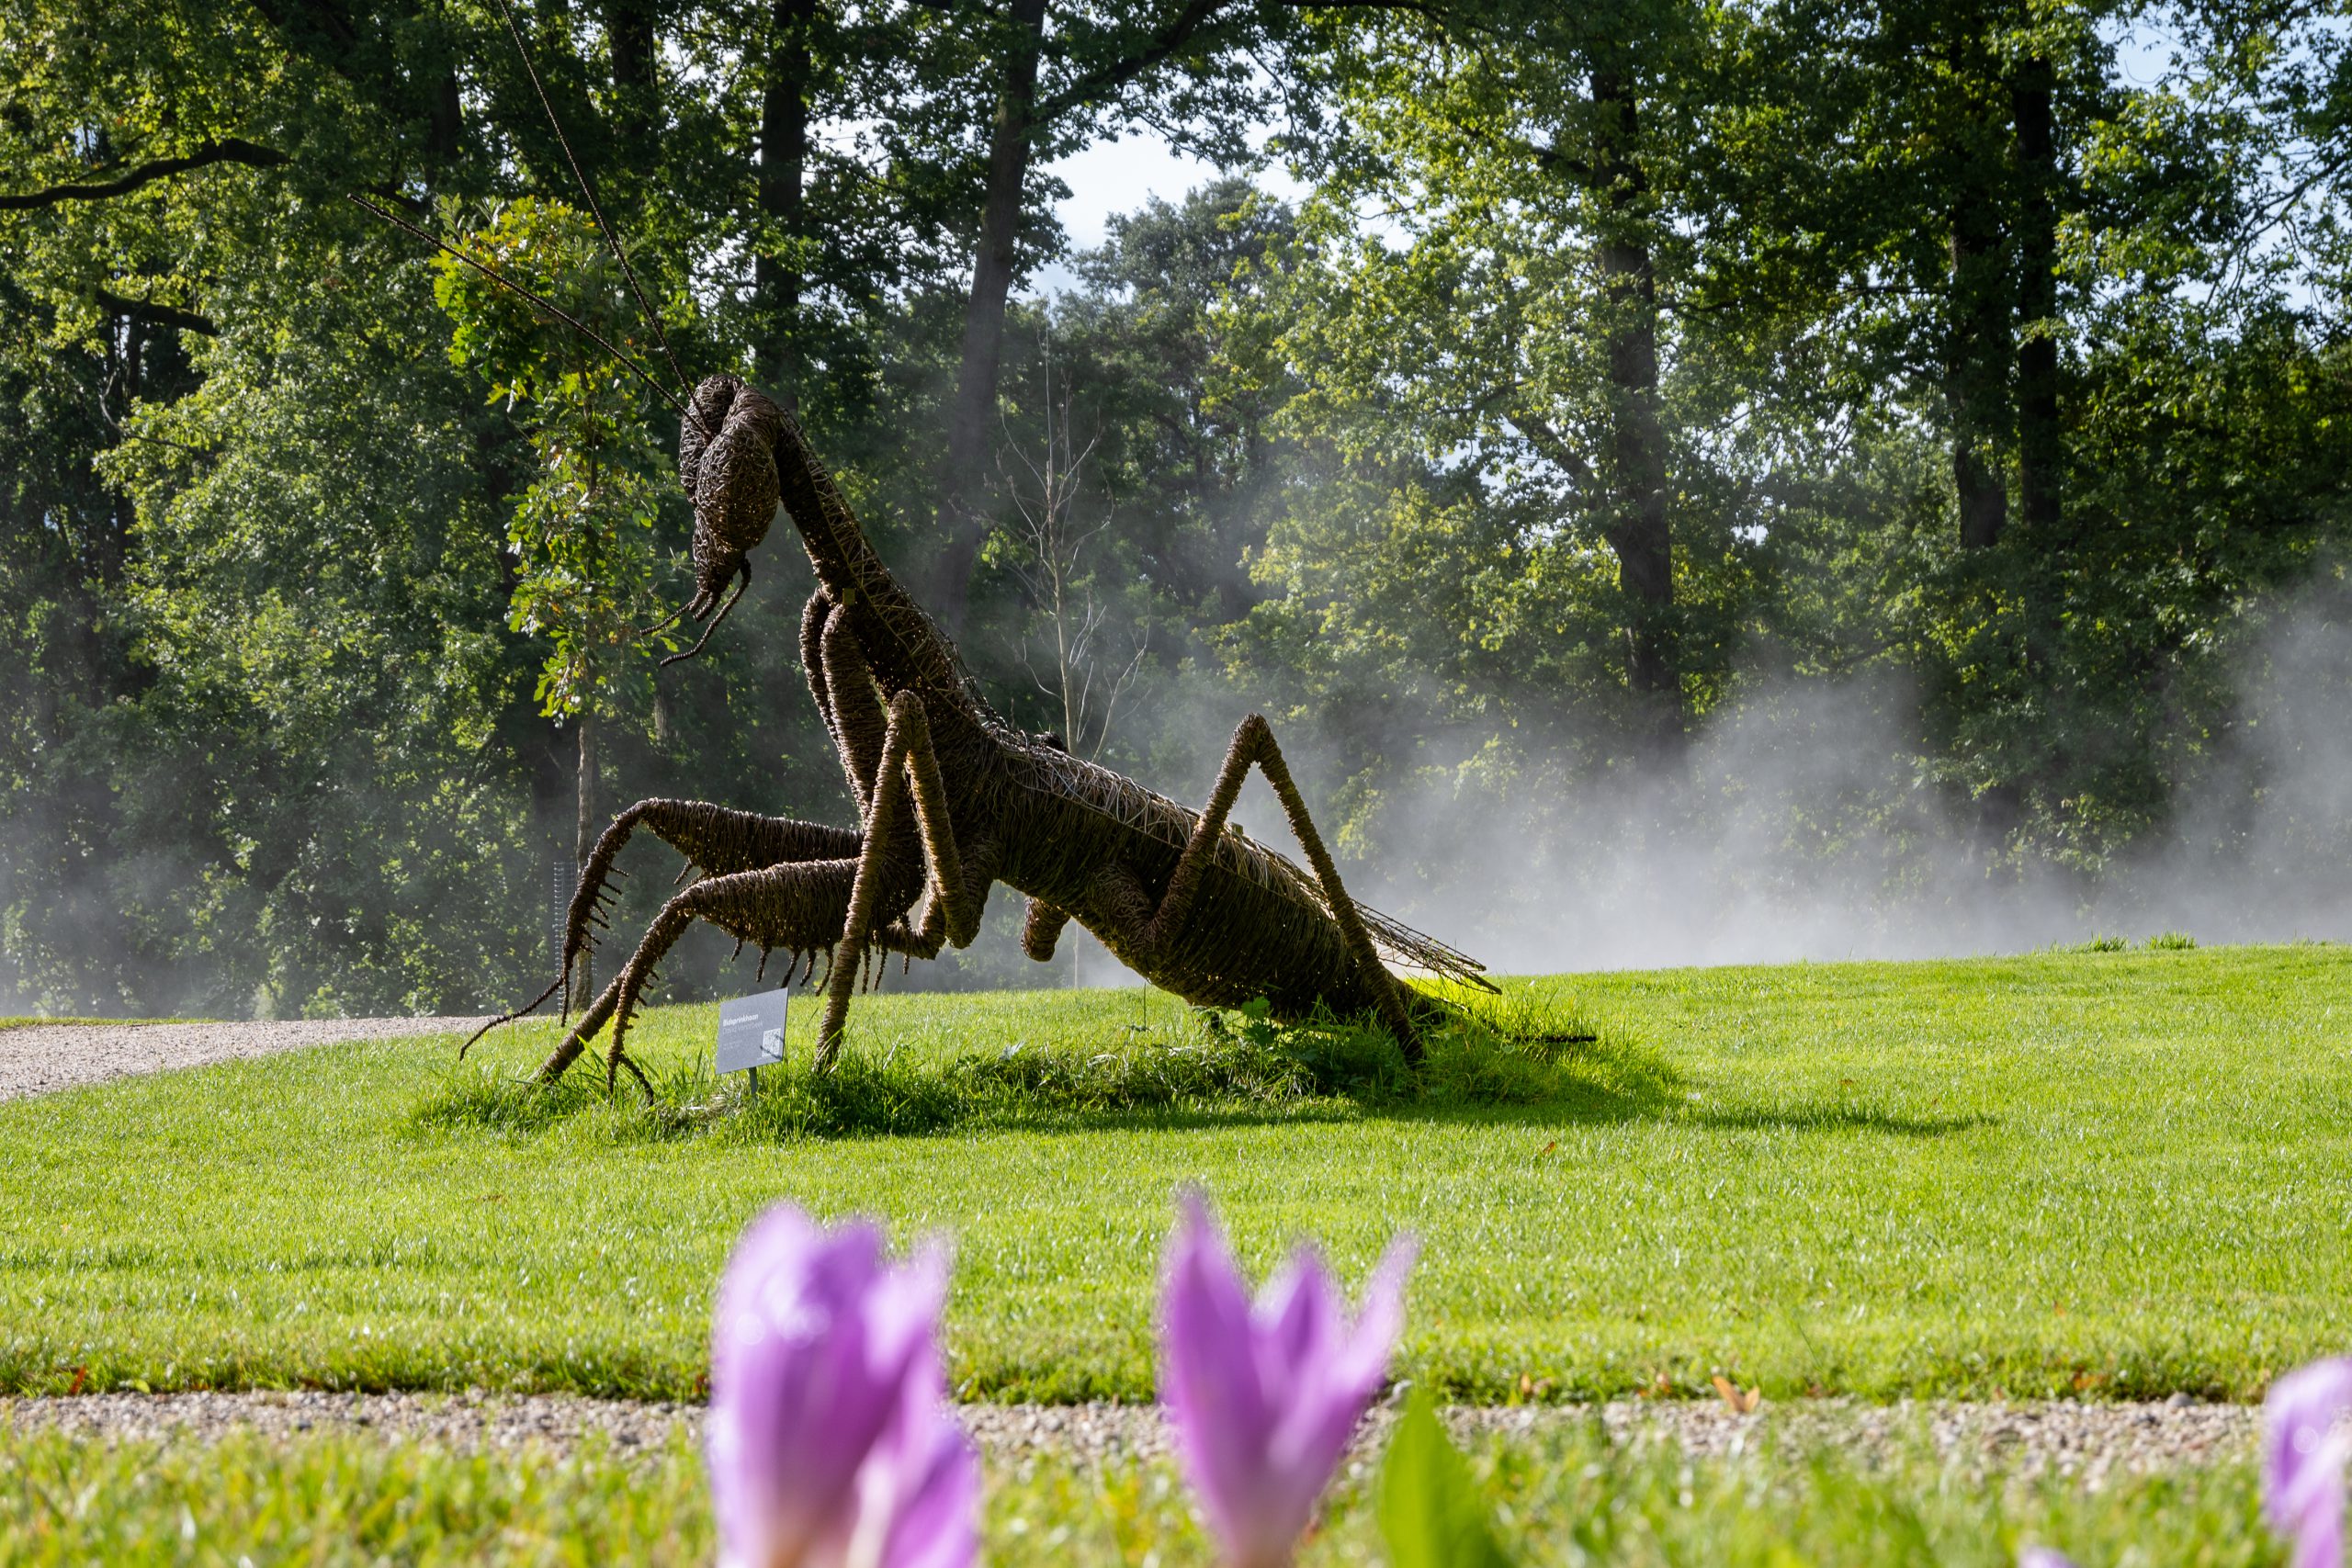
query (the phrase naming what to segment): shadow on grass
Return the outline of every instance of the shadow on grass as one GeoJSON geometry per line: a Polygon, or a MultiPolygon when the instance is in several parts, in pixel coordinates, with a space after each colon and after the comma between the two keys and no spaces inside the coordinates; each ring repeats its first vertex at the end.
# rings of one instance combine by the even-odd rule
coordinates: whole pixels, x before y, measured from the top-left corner
{"type": "Polygon", "coordinates": [[[1997,1125],[2000,1119],[1986,1113],[1933,1116],[1917,1116],[1839,1104],[1770,1108],[1758,1107],[1691,1112],[1684,1119],[1694,1124],[1726,1131],[1860,1132],[1911,1138],[1937,1137],[1997,1125]]]}

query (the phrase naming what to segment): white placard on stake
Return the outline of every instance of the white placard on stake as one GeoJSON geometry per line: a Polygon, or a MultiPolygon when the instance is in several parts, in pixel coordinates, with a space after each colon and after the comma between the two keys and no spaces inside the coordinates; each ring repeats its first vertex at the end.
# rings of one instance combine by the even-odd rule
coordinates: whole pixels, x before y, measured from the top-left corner
{"type": "Polygon", "coordinates": [[[716,1047],[716,1068],[720,1075],[782,1065],[789,990],[781,989],[722,1001],[716,1047]]]}

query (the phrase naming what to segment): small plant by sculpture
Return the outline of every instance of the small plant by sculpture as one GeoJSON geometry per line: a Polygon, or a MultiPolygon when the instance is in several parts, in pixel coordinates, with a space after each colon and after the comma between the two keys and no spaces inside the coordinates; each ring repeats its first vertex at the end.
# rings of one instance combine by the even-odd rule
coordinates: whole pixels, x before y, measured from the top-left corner
{"type": "MultiPolygon", "coordinates": [[[[790,412],[733,375],[707,376],[683,400],[600,335],[482,263],[363,197],[354,198],[596,342],[681,410],[680,478],[693,504],[695,593],[684,614],[707,623],[697,653],[750,582],[751,558],[780,506],[799,535],[819,580],[799,632],[805,673],[858,807],[859,827],[846,829],[676,799],[641,800],[614,819],[587,857],[568,911],[561,974],[526,1013],[555,994],[589,953],[616,856],[640,828],[684,854],[699,876],[666,903],[627,962],[540,1066],[543,1079],[561,1075],[609,1022],[608,1078],[625,1066],[628,1027],[663,954],[698,919],[795,962],[786,975],[813,977],[817,953],[830,957],[817,1061],[835,1059],[858,979],[887,953],[929,958],[977,937],[989,891],[1000,881],[1028,897],[1023,952],[1045,962],[1073,919],[1141,976],[1198,1006],[1235,1007],[1262,997],[1272,1018],[1373,1014],[1418,1062],[1422,1021],[1444,1005],[1399,981],[1385,961],[1490,990],[1475,959],[1351,899],[1264,717],[1252,714],[1238,727],[1204,807],[1197,812],[1000,718],[967,675],[949,639],[888,570],[790,412]],[[1247,837],[1228,816],[1251,767],[1271,783],[1308,862],[1306,868],[1247,837]]],[[[662,329],[575,160],[582,193],[659,338],[662,329]]]]}

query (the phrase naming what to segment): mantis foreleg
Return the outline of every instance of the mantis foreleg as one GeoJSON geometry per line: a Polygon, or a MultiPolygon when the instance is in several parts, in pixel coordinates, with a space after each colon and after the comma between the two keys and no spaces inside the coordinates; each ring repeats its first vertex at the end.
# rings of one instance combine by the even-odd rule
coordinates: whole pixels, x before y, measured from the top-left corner
{"type": "Polygon", "coordinates": [[[828,1070],[838,1054],[860,960],[873,931],[876,891],[887,875],[890,847],[899,835],[902,814],[911,804],[931,892],[919,928],[910,933],[914,952],[935,953],[942,939],[959,948],[969,943],[978,931],[990,882],[991,846],[977,844],[969,863],[959,854],[922,698],[904,691],[892,700],[865,829],[865,840],[842,936],[828,976],[827,1008],[820,1031],[815,1066],[828,1070]]]}

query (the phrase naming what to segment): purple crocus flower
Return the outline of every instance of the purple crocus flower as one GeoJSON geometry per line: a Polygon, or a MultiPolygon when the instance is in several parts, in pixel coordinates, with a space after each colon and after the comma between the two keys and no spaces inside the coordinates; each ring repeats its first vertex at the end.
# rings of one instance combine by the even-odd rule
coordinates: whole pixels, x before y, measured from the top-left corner
{"type": "Polygon", "coordinates": [[[1393,1244],[1376,1269],[1353,1324],[1344,1322],[1339,1294],[1317,1254],[1305,1247],[1265,1285],[1255,1304],[1198,1191],[1183,1194],[1180,1221],[1170,1246],[1162,1302],[1160,1384],[1183,1465],[1236,1568],[1277,1568],[1287,1562],[1361,1416],[1382,1383],[1402,1321],[1402,1287],[1417,1248],[1408,1237],[1393,1244]]]}
{"type": "Polygon", "coordinates": [[[2052,1549],[2037,1546],[2030,1546],[2020,1550],[2018,1558],[2018,1568],[2078,1568],[2072,1559],[2052,1549]]]}
{"type": "Polygon", "coordinates": [[[880,1229],[865,1222],[826,1230],[791,1205],[778,1205],[756,1220],[741,1237],[720,1284],[715,1317],[707,1453],[725,1565],[734,1568],[960,1568],[973,1560],[977,1472],[969,1445],[942,1400],[944,1381],[934,1337],[949,1270],[944,1248],[927,1246],[902,1266],[889,1263],[880,1229]]]}
{"type": "Polygon", "coordinates": [[[2344,1562],[2345,1469],[2352,1441],[2336,1423],[2352,1409],[2352,1357],[2312,1362],[2278,1380],[2265,1403],[2264,1511],[2273,1529],[2292,1539],[2292,1568],[2341,1568],[2344,1562]]]}

